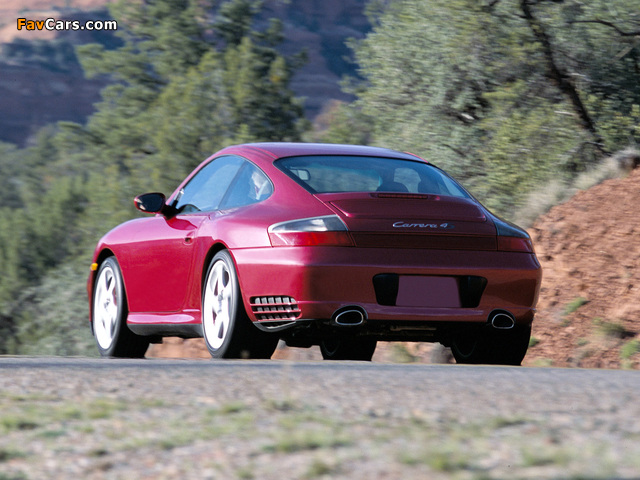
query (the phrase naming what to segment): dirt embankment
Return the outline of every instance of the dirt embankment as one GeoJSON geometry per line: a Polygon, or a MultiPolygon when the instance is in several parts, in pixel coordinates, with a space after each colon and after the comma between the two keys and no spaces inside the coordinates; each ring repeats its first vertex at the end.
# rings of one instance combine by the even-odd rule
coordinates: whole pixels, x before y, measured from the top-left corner
{"type": "Polygon", "coordinates": [[[544,270],[543,281],[533,335],[538,342],[528,352],[526,363],[551,363],[555,366],[572,366],[601,368],[638,367],[640,360],[639,350],[640,330],[640,210],[637,204],[640,198],[640,169],[635,169],[625,178],[608,180],[587,190],[579,192],[565,203],[555,207],[536,221],[531,231],[536,251],[544,270]]]}

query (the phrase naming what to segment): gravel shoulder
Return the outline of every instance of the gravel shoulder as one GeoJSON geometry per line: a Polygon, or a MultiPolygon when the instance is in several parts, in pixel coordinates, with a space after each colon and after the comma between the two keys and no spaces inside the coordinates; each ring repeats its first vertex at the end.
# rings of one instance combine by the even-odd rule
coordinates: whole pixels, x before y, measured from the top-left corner
{"type": "Polygon", "coordinates": [[[640,375],[633,371],[434,365],[408,365],[348,362],[232,361],[151,359],[137,361],[70,358],[0,358],[0,479],[266,479],[403,479],[444,478],[477,479],[640,478],[640,375]]]}

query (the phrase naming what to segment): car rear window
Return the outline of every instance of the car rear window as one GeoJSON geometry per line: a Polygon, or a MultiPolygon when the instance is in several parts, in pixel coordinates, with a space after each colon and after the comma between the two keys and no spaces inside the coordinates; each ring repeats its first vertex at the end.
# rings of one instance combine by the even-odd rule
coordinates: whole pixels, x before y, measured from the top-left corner
{"type": "Polygon", "coordinates": [[[423,162],[379,157],[349,156],[302,156],[280,159],[275,163],[282,171],[313,193],[364,192],[391,192],[433,194],[469,198],[469,194],[451,178],[436,167],[423,162]]]}

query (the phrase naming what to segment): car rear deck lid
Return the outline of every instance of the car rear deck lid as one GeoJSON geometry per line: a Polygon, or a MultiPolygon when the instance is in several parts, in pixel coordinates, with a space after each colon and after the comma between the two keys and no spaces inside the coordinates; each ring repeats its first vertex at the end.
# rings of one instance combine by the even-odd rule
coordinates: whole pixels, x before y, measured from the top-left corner
{"type": "Polygon", "coordinates": [[[438,221],[486,222],[486,217],[483,211],[473,200],[469,199],[446,196],[403,193],[354,193],[342,194],[318,194],[318,198],[332,206],[349,218],[395,218],[399,216],[406,220],[411,219],[426,219],[438,221]]]}

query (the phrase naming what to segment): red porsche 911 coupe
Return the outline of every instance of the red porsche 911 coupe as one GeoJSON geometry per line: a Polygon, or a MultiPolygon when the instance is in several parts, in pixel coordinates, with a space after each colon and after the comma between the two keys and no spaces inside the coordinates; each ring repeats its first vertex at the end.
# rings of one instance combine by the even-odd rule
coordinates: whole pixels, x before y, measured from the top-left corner
{"type": "Polygon", "coordinates": [[[261,143],[228,147],[210,157],[188,176],[168,199],[161,193],[147,193],[134,199],[138,210],[154,215],[125,222],[105,235],[97,245],[88,282],[91,327],[102,356],[143,357],[149,345],[165,336],[203,337],[213,358],[270,358],[281,338],[290,346],[307,347],[318,345],[325,360],[371,360],[378,341],[439,342],[450,347],[458,363],[520,364],[527,352],[541,279],[541,269],[526,231],[493,215],[441,169],[411,154],[365,146],[292,143],[261,143]]]}

